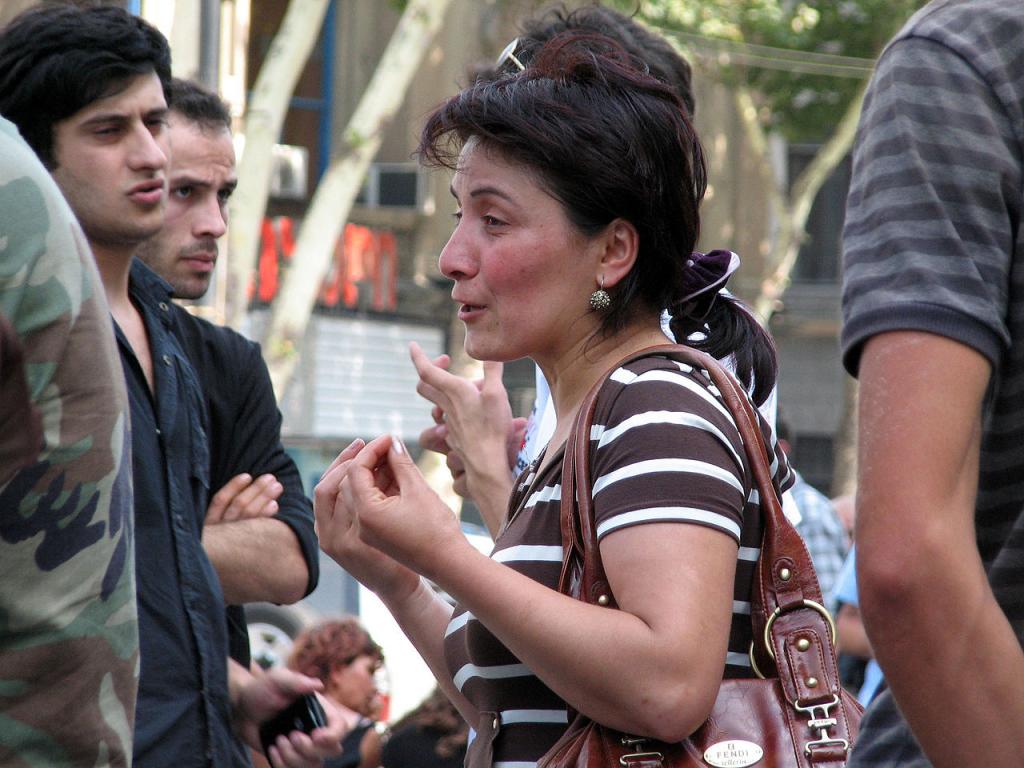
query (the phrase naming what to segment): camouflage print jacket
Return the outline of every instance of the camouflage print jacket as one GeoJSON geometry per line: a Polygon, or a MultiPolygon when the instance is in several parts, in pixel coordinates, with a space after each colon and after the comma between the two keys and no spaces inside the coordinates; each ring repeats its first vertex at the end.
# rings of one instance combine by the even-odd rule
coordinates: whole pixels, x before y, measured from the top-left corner
{"type": "Polygon", "coordinates": [[[139,658],[135,592],[132,503],[126,391],[108,309],[92,256],[75,219],[50,177],[10,122],[0,118],[0,491],[0,764],[31,766],[129,766],[139,658]]]}

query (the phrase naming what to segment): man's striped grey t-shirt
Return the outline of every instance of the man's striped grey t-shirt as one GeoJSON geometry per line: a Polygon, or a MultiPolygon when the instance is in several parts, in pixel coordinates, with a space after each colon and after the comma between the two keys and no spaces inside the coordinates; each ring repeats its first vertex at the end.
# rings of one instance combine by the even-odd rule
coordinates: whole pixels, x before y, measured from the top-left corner
{"type": "MultiPolygon", "coordinates": [[[[940,0],[919,11],[883,53],[867,96],[854,155],[853,177],[844,232],[843,345],[845,367],[855,376],[863,343],[876,334],[898,330],[923,331],[954,339],[978,351],[992,363],[992,384],[986,402],[976,517],[977,543],[996,597],[1018,636],[1024,643],[1024,227],[1021,220],[1024,198],[1024,4],[1018,0],[940,0]]],[[[870,708],[852,765],[922,768],[928,765],[887,692],[870,708]]]]}

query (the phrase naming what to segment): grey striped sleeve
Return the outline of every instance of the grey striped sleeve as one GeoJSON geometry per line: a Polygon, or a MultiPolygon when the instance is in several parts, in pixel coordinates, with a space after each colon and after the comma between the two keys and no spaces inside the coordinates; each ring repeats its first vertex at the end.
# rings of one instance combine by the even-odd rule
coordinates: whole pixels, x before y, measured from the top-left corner
{"type": "Polygon", "coordinates": [[[867,97],[858,134],[844,233],[843,329],[842,340],[845,367],[855,376],[863,343],[875,334],[893,330],[919,330],[946,336],[973,347],[996,364],[1010,340],[1005,321],[1010,253],[1014,250],[1013,217],[1018,209],[1021,189],[1019,143],[1006,108],[985,71],[975,68],[947,46],[933,39],[910,37],[895,42],[882,57],[867,97]]]}

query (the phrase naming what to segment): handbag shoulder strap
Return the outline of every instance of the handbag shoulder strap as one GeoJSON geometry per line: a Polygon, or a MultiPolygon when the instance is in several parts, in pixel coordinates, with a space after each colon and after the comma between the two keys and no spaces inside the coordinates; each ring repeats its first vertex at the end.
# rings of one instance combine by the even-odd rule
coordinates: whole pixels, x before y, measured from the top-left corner
{"type": "Polygon", "coordinates": [[[781,502],[774,486],[767,450],[749,397],[732,375],[710,356],[685,345],[660,345],[625,356],[591,390],[582,403],[566,446],[561,482],[561,523],[564,555],[559,591],[577,595],[584,601],[615,608],[616,604],[601,562],[594,521],[590,474],[590,433],[599,393],[613,371],[646,356],[665,356],[707,372],[731,414],[742,441],[758,495],[765,527],[752,598],[751,616],[755,641],[753,651],[756,667],[769,674],[776,669],[790,701],[823,700],[839,693],[834,644],[834,624],[823,607],[820,587],[808,553],[802,539],[783,514],[781,502]],[[810,642],[817,653],[801,652],[797,659],[789,653],[787,642],[803,647],[802,639],[810,642]],[[582,569],[572,568],[575,557],[582,561],[582,569]],[[807,665],[806,660],[817,656],[818,662],[807,665]],[[578,587],[572,581],[578,576],[578,587]]]}

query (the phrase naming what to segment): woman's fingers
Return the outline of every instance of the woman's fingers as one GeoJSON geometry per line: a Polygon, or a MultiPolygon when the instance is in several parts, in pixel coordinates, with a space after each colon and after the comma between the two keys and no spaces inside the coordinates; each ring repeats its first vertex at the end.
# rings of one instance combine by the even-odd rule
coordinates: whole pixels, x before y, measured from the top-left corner
{"type": "Polygon", "coordinates": [[[483,368],[484,376],[480,383],[480,390],[498,391],[507,398],[507,394],[503,382],[503,362],[483,361],[483,368]]]}
{"type": "Polygon", "coordinates": [[[471,498],[469,495],[465,463],[460,452],[453,450],[446,455],[446,464],[452,476],[453,482],[453,490],[459,495],[464,498],[471,498]]]}
{"type": "MultiPolygon", "coordinates": [[[[434,365],[442,369],[446,370],[450,367],[451,361],[451,357],[446,354],[442,354],[430,361],[434,365]]],[[[411,356],[414,352],[424,359],[429,360],[422,348],[415,342],[410,342],[409,347],[411,356]]]]}
{"type": "Polygon", "coordinates": [[[434,366],[443,370],[447,370],[450,366],[451,360],[450,356],[446,354],[442,354],[433,360],[431,360],[416,342],[410,342],[409,345],[410,356],[417,369],[424,363],[434,366]]]}
{"type": "Polygon", "coordinates": [[[446,411],[449,410],[450,400],[458,395],[465,386],[475,386],[461,377],[451,373],[443,367],[430,360],[422,350],[414,343],[410,343],[410,356],[419,376],[420,380],[417,385],[417,392],[446,411]]]}
{"type": "Polygon", "coordinates": [[[378,468],[385,464],[385,458],[390,447],[391,435],[383,435],[366,444],[362,449],[349,463],[339,486],[338,503],[346,505],[349,509],[360,511],[369,504],[384,498],[381,489],[377,487],[376,474],[378,468]]]}
{"type": "Polygon", "coordinates": [[[436,424],[423,430],[420,434],[419,439],[419,443],[422,449],[444,454],[448,453],[449,447],[447,440],[448,434],[448,430],[445,424],[436,424]]]}
{"type": "Polygon", "coordinates": [[[385,435],[371,441],[352,462],[347,477],[351,492],[352,503],[359,504],[371,503],[401,494],[403,482],[421,477],[399,436],[385,435]]]}
{"type": "Polygon", "coordinates": [[[349,465],[365,444],[363,440],[357,439],[341,452],[324,474],[314,490],[314,506],[315,528],[318,536],[322,538],[343,535],[351,525],[350,516],[344,508],[338,508],[339,492],[342,481],[347,474],[349,465]]]}
{"type": "Polygon", "coordinates": [[[344,449],[339,454],[328,468],[324,472],[321,477],[321,482],[330,473],[338,467],[342,463],[355,457],[365,444],[364,440],[357,438],[344,449]]]}

